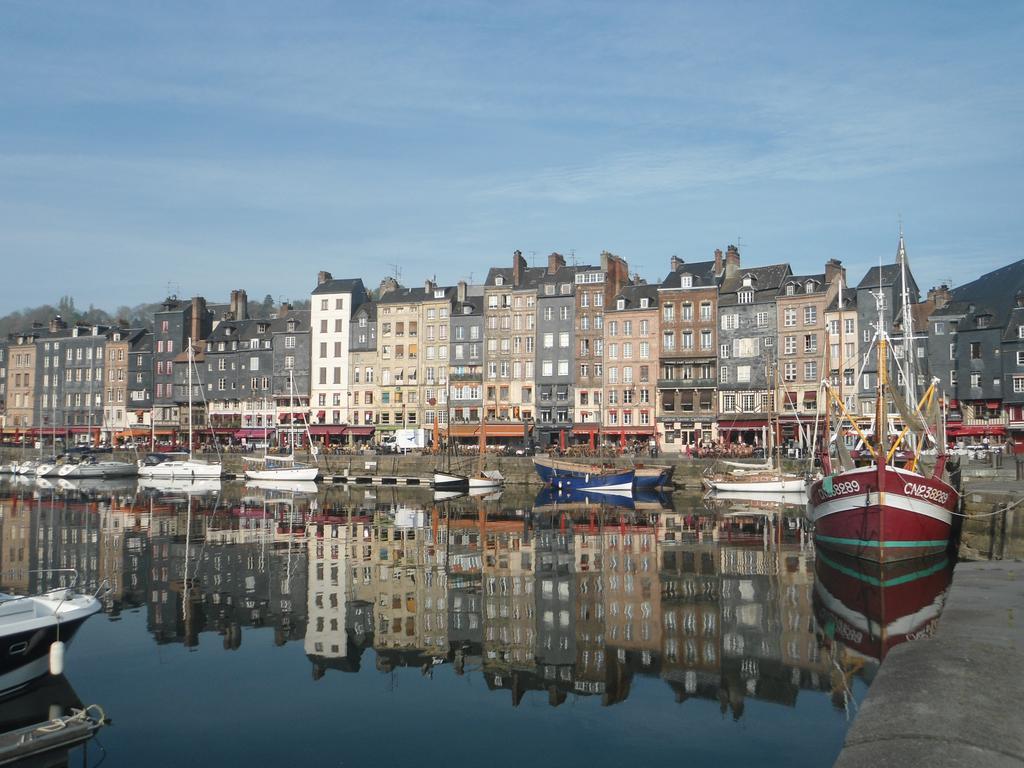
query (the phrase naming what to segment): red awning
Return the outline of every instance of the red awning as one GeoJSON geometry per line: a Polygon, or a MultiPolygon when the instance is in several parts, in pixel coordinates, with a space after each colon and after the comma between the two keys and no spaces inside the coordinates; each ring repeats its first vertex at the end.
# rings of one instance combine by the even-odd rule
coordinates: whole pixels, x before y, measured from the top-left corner
{"type": "Polygon", "coordinates": [[[316,417],[319,421],[323,421],[326,417],[326,411],[322,410],[318,410],[320,411],[317,411],[316,417]]]}
{"type": "Polygon", "coordinates": [[[751,419],[749,420],[735,420],[728,422],[720,422],[720,431],[740,431],[768,426],[768,419],[751,419]]]}
{"type": "Polygon", "coordinates": [[[96,426],[92,427],[82,426],[69,427],[69,432],[76,434],[86,434],[90,432],[100,432],[100,427],[96,426]]]}
{"type": "Polygon", "coordinates": [[[347,429],[347,434],[355,436],[371,436],[375,433],[375,426],[352,426],[347,429]]]}
{"type": "Polygon", "coordinates": [[[572,426],[572,432],[575,434],[590,434],[599,432],[601,428],[600,425],[594,424],[577,424],[572,426]]]}
{"type": "Polygon", "coordinates": [[[1002,404],[1001,401],[987,401],[986,405],[990,409],[1000,409],[1002,404]]]}
{"type": "Polygon", "coordinates": [[[817,401],[817,391],[804,391],[804,401],[817,401]]]}
{"type": "Polygon", "coordinates": [[[947,434],[950,436],[997,436],[1006,434],[1006,428],[1002,425],[947,425],[947,434]]]}
{"type": "Polygon", "coordinates": [[[793,391],[788,391],[784,394],[786,395],[786,400],[791,403],[797,403],[797,393],[793,391]]]}
{"type": "Polygon", "coordinates": [[[954,399],[951,399],[948,404],[950,409],[959,409],[960,405],[958,400],[954,399]]]}
{"type": "Polygon", "coordinates": [[[347,427],[344,425],[313,425],[309,427],[310,435],[326,436],[324,435],[333,436],[341,435],[345,434],[347,427]]]}
{"type": "Polygon", "coordinates": [[[625,427],[609,430],[612,434],[619,433],[623,433],[627,435],[653,435],[655,431],[654,425],[649,425],[647,426],[639,426],[625,427]]]}
{"type": "Polygon", "coordinates": [[[244,428],[242,429],[238,429],[234,431],[234,438],[260,438],[270,433],[260,428],[244,428]]]}

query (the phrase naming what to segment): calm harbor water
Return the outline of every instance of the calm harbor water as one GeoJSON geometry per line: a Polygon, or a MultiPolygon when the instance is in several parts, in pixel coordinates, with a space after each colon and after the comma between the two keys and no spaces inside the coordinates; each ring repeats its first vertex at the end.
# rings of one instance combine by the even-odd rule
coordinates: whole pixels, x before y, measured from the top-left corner
{"type": "MultiPolygon", "coordinates": [[[[569,765],[665,764],[830,766],[885,649],[932,628],[950,576],[944,562],[925,564],[899,576],[897,590],[880,601],[878,577],[831,557],[817,557],[798,509],[778,509],[759,501],[704,502],[695,497],[607,503],[507,492],[497,499],[437,500],[426,490],[329,487],[316,490],[248,487],[238,483],[142,487],[132,484],[11,483],[0,483],[0,587],[30,594],[68,577],[43,570],[74,567],[90,592],[109,582],[104,613],[89,619],[69,650],[65,679],[43,681],[65,698],[102,706],[112,721],[85,749],[86,764],[112,766],[313,764],[331,765],[487,763],[498,767],[538,759],[569,765]]],[[[11,697],[0,709],[11,723],[30,706],[11,697]]]]}

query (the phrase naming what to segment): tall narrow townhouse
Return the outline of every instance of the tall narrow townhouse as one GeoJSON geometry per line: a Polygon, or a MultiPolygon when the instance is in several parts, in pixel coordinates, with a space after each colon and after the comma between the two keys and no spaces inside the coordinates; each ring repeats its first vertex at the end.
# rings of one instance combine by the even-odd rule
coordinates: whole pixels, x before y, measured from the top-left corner
{"type": "Polygon", "coordinates": [[[37,348],[35,377],[38,385],[36,394],[37,422],[46,437],[53,438],[55,433],[63,434],[65,422],[64,415],[64,394],[65,384],[63,371],[64,363],[62,348],[62,341],[71,336],[71,331],[60,316],[51,318],[45,331],[40,328],[36,343],[37,348]]]}
{"type": "Polygon", "coordinates": [[[107,368],[103,423],[111,439],[141,438],[149,436],[149,427],[147,421],[148,403],[133,401],[131,394],[134,389],[132,377],[134,369],[132,355],[144,355],[151,347],[151,334],[147,329],[115,327],[107,330],[106,347],[107,368]]]}
{"type": "Polygon", "coordinates": [[[537,402],[535,440],[542,446],[558,445],[569,438],[573,424],[573,414],[575,371],[575,279],[576,267],[567,266],[561,254],[553,253],[548,256],[548,267],[538,281],[537,316],[537,338],[535,371],[537,386],[537,402]]]}
{"type": "Polygon", "coordinates": [[[0,431],[7,427],[7,381],[8,353],[9,339],[0,339],[0,431]]]}
{"type": "Polygon", "coordinates": [[[826,263],[824,273],[805,275],[789,275],[784,280],[777,299],[777,325],[779,329],[778,370],[772,373],[769,383],[776,391],[776,403],[779,411],[780,437],[784,440],[794,440],[803,450],[812,446],[816,417],[824,412],[824,395],[820,390],[820,384],[832,367],[829,358],[831,347],[827,341],[826,310],[837,292],[844,271],[839,261],[832,259],[826,263]]]}
{"type": "Polygon", "coordinates": [[[65,429],[73,435],[76,443],[97,443],[104,433],[109,434],[103,423],[104,383],[106,379],[104,361],[107,327],[77,324],[70,329],[70,335],[61,340],[61,356],[63,364],[62,402],[64,408],[63,421],[65,429]]]}
{"type": "Polygon", "coordinates": [[[380,433],[397,429],[420,426],[419,413],[419,356],[420,292],[394,284],[383,286],[377,302],[379,358],[380,368],[380,418],[377,428],[380,433]]]}
{"type": "Polygon", "coordinates": [[[436,422],[440,431],[446,431],[448,427],[448,407],[451,383],[449,379],[450,332],[452,309],[457,298],[458,288],[439,286],[432,280],[427,280],[422,291],[421,312],[421,339],[420,374],[419,379],[422,384],[421,407],[421,421],[424,427],[432,429],[436,422]]]}
{"type": "Polygon", "coordinates": [[[635,284],[623,288],[608,308],[605,315],[605,352],[606,356],[603,422],[606,434],[618,439],[620,443],[647,445],[655,440],[658,363],[658,337],[659,331],[658,308],[659,285],[635,284]]]}
{"type": "Polygon", "coordinates": [[[773,381],[772,369],[777,362],[776,342],[778,333],[776,301],[780,287],[792,271],[787,263],[751,268],[742,268],[739,263],[739,253],[730,247],[726,260],[726,274],[719,292],[719,436],[727,442],[763,446],[767,440],[768,420],[772,409],[773,381]]]}
{"type": "Polygon", "coordinates": [[[606,251],[601,254],[600,266],[577,266],[574,277],[576,296],[577,367],[576,371],[573,436],[576,443],[596,443],[601,429],[602,404],[604,380],[604,310],[629,282],[628,265],[624,259],[606,251]]]}
{"type": "Polygon", "coordinates": [[[37,350],[36,342],[42,333],[42,328],[36,328],[13,335],[8,346],[9,363],[8,370],[8,398],[7,417],[8,429],[17,434],[39,426],[39,417],[35,403],[37,386],[36,366],[37,350]]]}
{"type": "Polygon", "coordinates": [[[449,435],[463,443],[477,441],[483,413],[484,309],[483,286],[471,286],[461,280],[458,285],[450,323],[450,365],[451,395],[449,402],[449,435]]]}
{"type": "MultiPolygon", "coordinates": [[[[657,438],[665,452],[674,453],[693,450],[696,446],[716,440],[715,420],[717,409],[715,401],[718,359],[717,332],[718,287],[725,274],[726,264],[720,248],[712,261],[687,263],[675,256],[671,260],[670,271],[658,288],[660,327],[658,337],[658,389],[657,438]]],[[[738,266],[738,253],[733,248],[728,255],[728,262],[738,266]]]]}
{"type": "Polygon", "coordinates": [[[188,418],[180,406],[182,402],[187,402],[187,393],[183,387],[176,393],[175,380],[175,359],[187,350],[187,342],[191,338],[196,346],[209,335],[213,325],[213,314],[203,297],[195,297],[188,303],[173,296],[167,298],[154,316],[152,364],[153,368],[153,433],[158,438],[166,439],[178,435],[180,424],[188,418]],[[185,400],[178,399],[179,393],[185,400]]]}
{"type": "Polygon", "coordinates": [[[329,272],[321,271],[311,297],[311,334],[312,354],[311,367],[313,374],[311,385],[311,424],[338,426],[351,424],[353,407],[350,375],[350,323],[354,308],[369,298],[361,279],[334,279],[329,272]]]}
{"type": "Polygon", "coordinates": [[[353,412],[352,423],[370,431],[371,436],[379,418],[380,399],[378,385],[380,370],[378,363],[379,353],[377,340],[378,322],[377,303],[371,299],[360,304],[353,312],[351,327],[350,350],[351,380],[353,396],[353,412]]]}
{"type": "Polygon", "coordinates": [[[532,431],[535,414],[535,386],[536,310],[538,281],[546,272],[546,268],[529,268],[520,251],[514,251],[511,268],[490,268],[484,292],[485,345],[484,410],[487,420],[498,422],[500,428],[488,428],[488,435],[508,442],[524,437],[532,431]]]}
{"type": "Polygon", "coordinates": [[[856,377],[859,366],[858,343],[858,331],[857,292],[845,283],[845,269],[841,282],[833,298],[826,308],[825,317],[829,349],[829,378],[834,389],[850,415],[856,415],[858,411],[856,377]]]}
{"type": "Polygon", "coordinates": [[[293,309],[290,304],[282,304],[277,313],[270,318],[271,352],[271,389],[279,423],[285,414],[289,414],[289,421],[305,423],[310,412],[311,340],[311,311],[293,309]]]}

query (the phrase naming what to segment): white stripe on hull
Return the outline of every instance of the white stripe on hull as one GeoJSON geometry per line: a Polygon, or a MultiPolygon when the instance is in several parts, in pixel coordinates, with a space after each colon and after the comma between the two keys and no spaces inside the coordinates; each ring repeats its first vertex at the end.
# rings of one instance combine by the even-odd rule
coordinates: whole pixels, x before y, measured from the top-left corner
{"type": "Polygon", "coordinates": [[[782,493],[798,493],[806,489],[806,480],[800,479],[798,480],[787,480],[740,482],[723,482],[712,480],[708,483],[714,490],[729,491],[738,491],[782,493]]]}
{"type": "MultiPolygon", "coordinates": [[[[859,511],[873,507],[878,507],[880,503],[880,493],[873,491],[868,494],[848,496],[811,505],[811,519],[815,522],[834,514],[849,511],[859,511]]],[[[947,525],[951,524],[952,516],[950,512],[941,506],[923,500],[905,496],[888,490],[885,494],[885,507],[893,509],[898,509],[934,519],[947,525]]]]}

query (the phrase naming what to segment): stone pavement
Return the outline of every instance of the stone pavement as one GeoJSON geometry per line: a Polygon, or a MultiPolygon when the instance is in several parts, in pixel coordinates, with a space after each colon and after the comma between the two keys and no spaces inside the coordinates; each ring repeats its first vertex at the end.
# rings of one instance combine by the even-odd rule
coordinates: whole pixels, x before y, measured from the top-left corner
{"type": "Polygon", "coordinates": [[[931,638],[897,646],[887,655],[849,732],[836,768],[861,768],[887,766],[943,768],[957,766],[1024,767],[1024,723],[1019,712],[1024,689],[1024,562],[959,563],[936,634],[931,638]]]}

